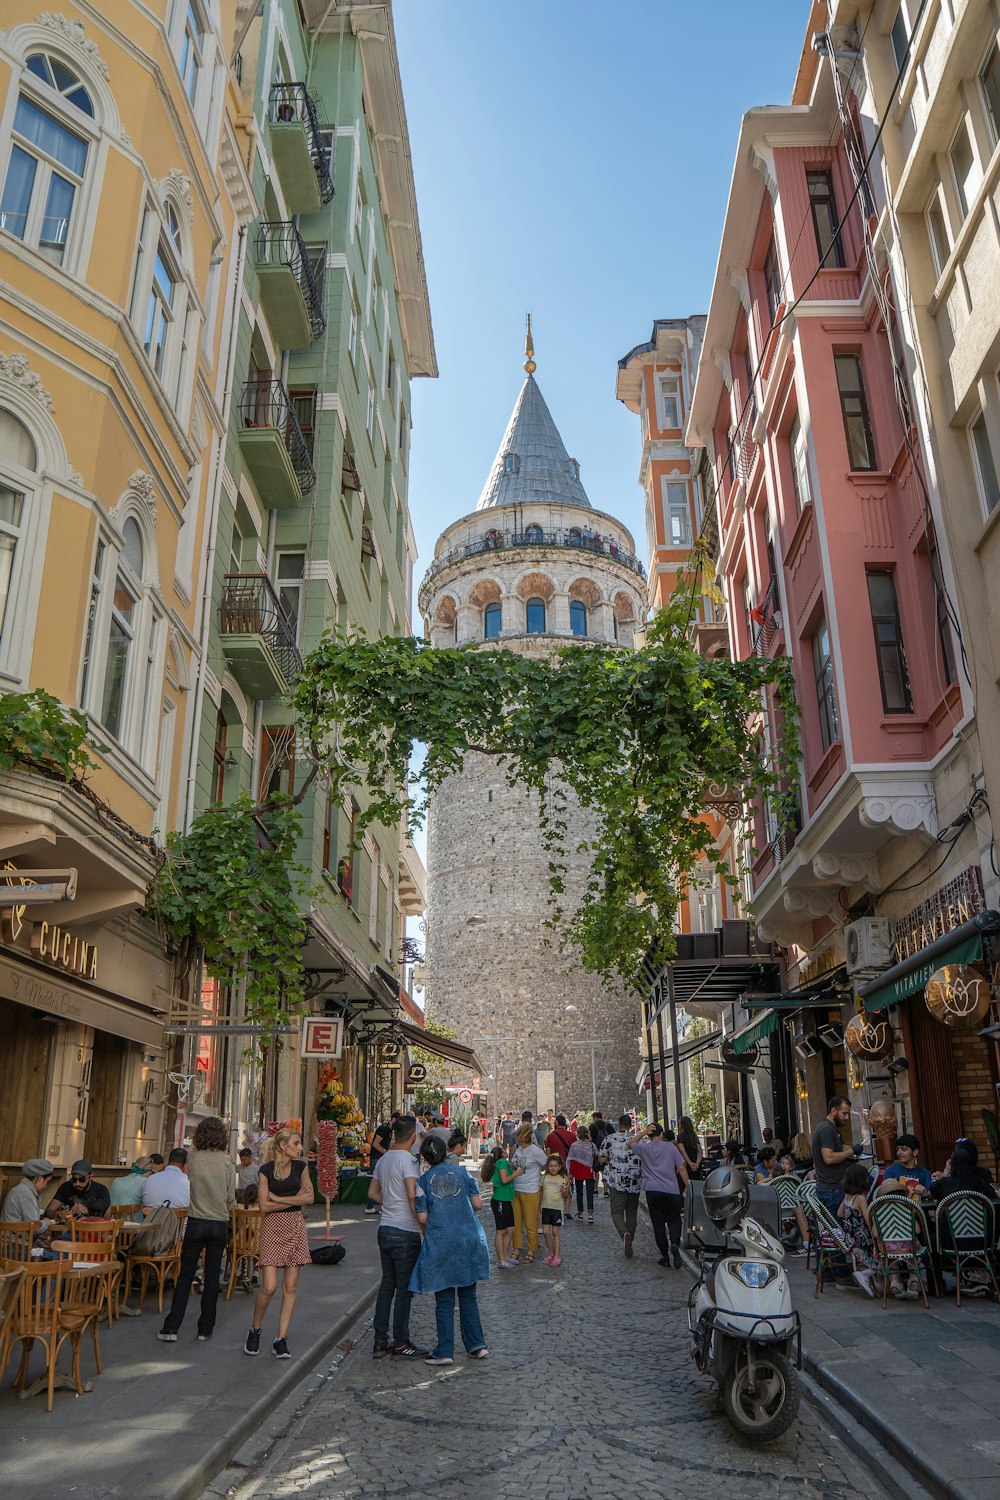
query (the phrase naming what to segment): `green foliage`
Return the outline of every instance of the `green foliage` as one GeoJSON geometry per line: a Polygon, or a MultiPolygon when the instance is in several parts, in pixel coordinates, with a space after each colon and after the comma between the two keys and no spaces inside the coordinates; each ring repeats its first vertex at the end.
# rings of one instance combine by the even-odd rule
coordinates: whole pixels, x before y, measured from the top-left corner
{"type": "MultiPolygon", "coordinates": [[[[446,1085],[451,1083],[456,1065],[419,1046],[413,1046],[411,1053],[413,1062],[422,1064],[427,1070],[427,1080],[413,1089],[417,1108],[436,1111],[441,1108],[447,1099],[446,1085]]],[[[426,1015],[424,1030],[446,1040],[456,1040],[456,1032],[446,1024],[436,1020],[432,1015],[426,1015]]]]}
{"type": "Polygon", "coordinates": [[[88,731],[86,715],[62,705],[57,698],[40,689],[29,693],[5,693],[0,696],[0,768],[7,770],[19,765],[32,766],[59,773],[67,782],[79,776],[92,764],[84,746],[88,731]]]}
{"type": "Polygon", "coordinates": [[[165,859],[149,891],[148,909],[162,920],[189,963],[201,945],[209,974],[230,986],[245,981],[246,1018],[267,1028],[286,1023],[303,1005],[305,923],[296,903],[303,890],[303,872],[294,865],[294,850],[301,823],[293,800],[280,795],[270,798],[260,818],[249,798],[243,795],[228,806],[209,806],[194,821],[189,832],[168,834],[165,859]]]}
{"type": "MultiPolygon", "coordinates": [[[[716,1092],[708,1081],[702,1055],[700,1054],[689,1063],[689,1090],[683,1102],[683,1112],[690,1116],[699,1134],[722,1133],[722,1123],[716,1092]]],[[[709,1028],[705,1019],[697,1018],[685,1033],[685,1040],[696,1038],[706,1033],[709,1028]]]]}
{"type": "Polygon", "coordinates": [[[659,963],[672,956],[674,920],[687,878],[705,863],[730,883],[736,882],[701,815],[710,786],[726,787],[751,812],[755,798],[766,797],[778,815],[787,817],[797,758],[797,720],[788,659],[709,660],[697,653],[687,632],[698,575],[691,575],[649,627],[645,646],[634,651],[596,644],[568,647],[539,659],[493,647],[433,648],[419,640],[391,637],[375,641],[329,633],[308,659],[293,696],[301,741],[323,749],[318,757],[335,801],[360,788],[367,802],[355,823],[357,842],[371,823],[394,826],[405,794],[415,823],[422,821],[429,796],[440,789],[471,749],[494,757],[509,784],[536,793],[552,898],[550,924],[563,944],[577,945],[584,965],[606,979],[638,984],[642,960],[650,950],[659,963]],[[585,849],[591,860],[590,878],[578,909],[564,912],[569,830],[567,791],[594,814],[597,832],[585,849]],[[772,687],[780,699],[778,744],[769,753],[761,726],[762,695],[772,687]],[[411,770],[417,745],[425,751],[418,771],[411,770]]]}

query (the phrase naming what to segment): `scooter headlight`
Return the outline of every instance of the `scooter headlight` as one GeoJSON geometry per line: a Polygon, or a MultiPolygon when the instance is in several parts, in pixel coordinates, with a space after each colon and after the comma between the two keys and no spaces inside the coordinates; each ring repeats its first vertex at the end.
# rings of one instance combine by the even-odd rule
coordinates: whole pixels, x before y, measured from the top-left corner
{"type": "Polygon", "coordinates": [[[749,1289],[762,1289],[771,1283],[777,1276],[777,1269],[774,1265],[764,1262],[742,1261],[733,1265],[733,1269],[736,1275],[749,1289]]]}

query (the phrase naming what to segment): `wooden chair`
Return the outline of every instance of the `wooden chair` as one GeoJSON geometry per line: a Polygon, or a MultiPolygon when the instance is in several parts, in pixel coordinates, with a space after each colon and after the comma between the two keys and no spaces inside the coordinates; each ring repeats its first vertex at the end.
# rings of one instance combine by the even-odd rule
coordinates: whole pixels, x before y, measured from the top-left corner
{"type": "Polygon", "coordinates": [[[126,1257],[124,1286],[131,1287],[133,1272],[138,1272],[140,1277],[140,1304],[145,1299],[151,1274],[156,1279],[158,1293],[158,1310],[162,1315],[165,1284],[168,1277],[176,1278],[179,1268],[184,1225],[188,1212],[188,1208],[171,1209],[177,1221],[177,1232],[173,1246],[157,1255],[144,1255],[140,1249],[130,1249],[126,1257]]]}
{"type": "Polygon", "coordinates": [[[10,1330],[14,1307],[23,1273],[23,1267],[19,1265],[6,1271],[0,1270],[0,1373],[5,1368],[8,1361],[10,1330]]]}
{"type": "Polygon", "coordinates": [[[924,1214],[903,1194],[891,1193],[877,1197],[870,1207],[870,1222],[872,1235],[883,1278],[883,1308],[887,1305],[890,1282],[894,1267],[901,1262],[917,1279],[925,1307],[930,1307],[921,1271],[925,1263],[930,1271],[930,1239],[924,1214]]]}
{"type": "Polygon", "coordinates": [[[0,1265],[8,1268],[14,1265],[31,1263],[31,1252],[34,1236],[38,1227],[36,1223],[20,1222],[0,1223],[0,1265]]]}
{"type": "Polygon", "coordinates": [[[256,1267],[260,1229],[263,1216],[259,1210],[236,1207],[231,1210],[231,1230],[228,1250],[229,1270],[226,1300],[230,1298],[238,1278],[241,1264],[245,1265],[246,1290],[250,1289],[249,1283],[256,1267]]]}
{"type": "Polygon", "coordinates": [[[19,1391],[27,1390],[31,1350],[37,1340],[45,1346],[47,1382],[47,1410],[52,1412],[59,1352],[66,1341],[70,1341],[72,1352],[72,1382],[78,1395],[85,1394],[80,1369],[80,1347],[84,1333],[90,1331],[93,1340],[96,1370],[102,1372],[98,1328],[106,1278],[100,1266],[74,1270],[58,1261],[23,1267],[10,1321],[7,1347],[4,1352],[4,1368],[15,1343],[22,1343],[21,1363],[14,1384],[19,1391]]]}
{"type": "Polygon", "coordinates": [[[967,1266],[977,1265],[986,1270],[992,1295],[1000,1301],[1000,1293],[995,1272],[996,1220],[996,1204],[983,1194],[968,1189],[945,1196],[938,1205],[936,1222],[937,1246],[942,1269],[953,1269],[956,1282],[956,1303],[960,1306],[963,1272],[967,1266]]]}
{"type": "Polygon", "coordinates": [[[71,1238],[73,1246],[71,1261],[75,1264],[82,1262],[102,1265],[105,1270],[105,1302],[102,1310],[106,1310],[109,1328],[117,1310],[118,1291],[123,1272],[123,1265],[117,1253],[117,1243],[119,1220],[114,1218],[99,1221],[71,1221],[71,1238]]]}

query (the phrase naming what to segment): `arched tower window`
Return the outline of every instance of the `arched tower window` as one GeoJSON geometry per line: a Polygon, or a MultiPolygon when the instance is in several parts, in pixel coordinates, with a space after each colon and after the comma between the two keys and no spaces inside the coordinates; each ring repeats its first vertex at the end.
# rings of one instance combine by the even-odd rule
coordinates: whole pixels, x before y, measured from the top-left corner
{"type": "Polygon", "coordinates": [[[524,536],[525,542],[529,544],[539,544],[543,542],[544,534],[540,525],[532,524],[525,529],[524,536]]]}
{"type": "Polygon", "coordinates": [[[546,632],[546,610],[545,601],[538,597],[529,598],[526,605],[526,627],[529,634],[541,634],[546,632]]]}
{"type": "Polygon", "coordinates": [[[587,637],[587,610],[585,604],[578,600],[571,600],[570,605],[570,622],[572,634],[579,637],[587,637]]]}
{"type": "Polygon", "coordinates": [[[489,640],[499,638],[501,631],[501,621],[502,611],[500,603],[491,603],[484,609],[484,639],[489,640]]]}

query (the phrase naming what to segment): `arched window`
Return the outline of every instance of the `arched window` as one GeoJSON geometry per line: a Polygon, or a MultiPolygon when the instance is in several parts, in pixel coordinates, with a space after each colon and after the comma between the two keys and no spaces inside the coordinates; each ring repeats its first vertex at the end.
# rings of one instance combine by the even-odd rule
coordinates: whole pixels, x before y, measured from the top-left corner
{"type": "Polygon", "coordinates": [[[544,534],[540,525],[532,524],[525,528],[524,535],[525,542],[529,544],[538,544],[543,542],[544,534]]]}
{"type": "Polygon", "coordinates": [[[122,525],[120,545],[102,538],[98,541],[93,573],[85,643],[81,700],[113,738],[143,764],[149,764],[156,750],[158,679],[162,673],[161,620],[154,608],[149,584],[150,562],[146,543],[137,520],[129,515],[122,525]]]}
{"type": "Polygon", "coordinates": [[[5,467],[10,466],[9,474],[0,473],[0,636],[2,636],[14,590],[26,515],[26,489],[14,476],[14,468],[34,473],[37,468],[37,451],[31,435],[21,422],[10,413],[0,408],[0,453],[5,467]]]}
{"type": "Polygon", "coordinates": [[[545,601],[537,596],[528,600],[526,606],[526,626],[528,634],[545,633],[546,629],[546,610],[545,601]]]}
{"type": "Polygon", "coordinates": [[[585,604],[578,600],[571,600],[570,605],[570,620],[572,635],[582,637],[587,637],[587,610],[585,604]]]}
{"type": "Polygon", "coordinates": [[[182,269],[188,260],[180,218],[174,205],[168,201],[161,216],[148,200],[143,211],[133,279],[130,315],[151,366],[176,408],[180,409],[187,395],[192,351],[196,343],[196,318],[195,301],[182,269]]]}
{"type": "Polygon", "coordinates": [[[0,204],[0,227],[25,242],[57,264],[63,264],[70,242],[78,199],[86,177],[95,117],[93,99],[79,77],[55,57],[42,52],[29,55],[14,115],[10,154],[0,204]]]}
{"type": "Polygon", "coordinates": [[[484,636],[486,640],[499,638],[501,631],[501,624],[502,612],[500,603],[491,603],[484,609],[484,636]]]}

